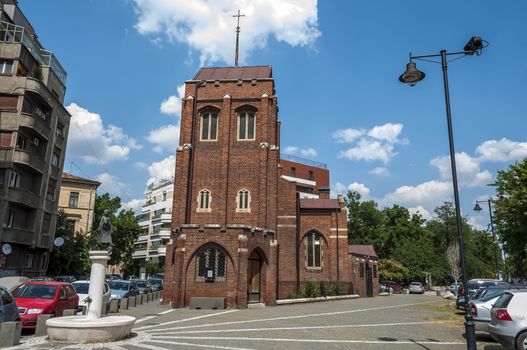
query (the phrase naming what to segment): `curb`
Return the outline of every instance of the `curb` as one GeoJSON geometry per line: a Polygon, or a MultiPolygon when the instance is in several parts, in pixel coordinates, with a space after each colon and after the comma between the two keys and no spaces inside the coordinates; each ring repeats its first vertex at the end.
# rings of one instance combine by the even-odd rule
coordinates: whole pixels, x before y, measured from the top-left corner
{"type": "Polygon", "coordinates": [[[337,300],[352,299],[356,299],[360,297],[359,295],[343,295],[339,296],[330,296],[324,297],[308,298],[288,299],[276,300],[276,305],[286,305],[303,303],[316,302],[326,301],[337,300]]]}

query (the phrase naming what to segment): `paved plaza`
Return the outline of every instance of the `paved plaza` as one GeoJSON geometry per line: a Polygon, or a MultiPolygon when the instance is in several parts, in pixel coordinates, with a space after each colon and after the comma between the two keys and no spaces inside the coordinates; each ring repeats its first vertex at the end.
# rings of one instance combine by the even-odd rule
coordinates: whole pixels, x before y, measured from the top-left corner
{"type": "MultiPolygon", "coordinates": [[[[290,350],[303,349],[466,349],[465,341],[462,335],[463,327],[458,317],[452,317],[452,312],[446,312],[448,302],[437,297],[424,295],[398,295],[392,296],[262,308],[247,310],[204,310],[172,309],[152,303],[121,312],[138,318],[133,331],[134,337],[115,343],[81,345],[51,344],[43,337],[39,338],[30,336],[23,337],[23,343],[13,349],[110,349],[114,350],[169,349],[286,349],[290,350]]],[[[487,337],[478,336],[478,349],[497,350],[502,348],[487,337]]]]}

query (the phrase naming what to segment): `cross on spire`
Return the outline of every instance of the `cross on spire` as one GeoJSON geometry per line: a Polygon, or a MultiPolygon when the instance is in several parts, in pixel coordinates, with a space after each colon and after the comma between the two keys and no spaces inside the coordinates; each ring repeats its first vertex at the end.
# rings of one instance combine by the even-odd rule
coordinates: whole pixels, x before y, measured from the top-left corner
{"type": "Polygon", "coordinates": [[[236,41],[235,60],[235,66],[238,67],[238,57],[239,45],[239,41],[240,25],[239,27],[240,21],[240,17],[244,17],[246,15],[240,14],[240,10],[239,9],[236,15],[233,15],[233,17],[237,17],[236,37],[236,41]]]}

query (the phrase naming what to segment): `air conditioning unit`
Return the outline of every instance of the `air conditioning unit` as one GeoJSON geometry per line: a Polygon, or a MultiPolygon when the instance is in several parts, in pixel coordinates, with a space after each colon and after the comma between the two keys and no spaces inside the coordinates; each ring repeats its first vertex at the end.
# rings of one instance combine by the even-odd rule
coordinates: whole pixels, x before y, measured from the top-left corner
{"type": "Polygon", "coordinates": [[[40,146],[39,145],[40,139],[37,137],[33,137],[32,140],[33,145],[36,147],[40,146]]]}

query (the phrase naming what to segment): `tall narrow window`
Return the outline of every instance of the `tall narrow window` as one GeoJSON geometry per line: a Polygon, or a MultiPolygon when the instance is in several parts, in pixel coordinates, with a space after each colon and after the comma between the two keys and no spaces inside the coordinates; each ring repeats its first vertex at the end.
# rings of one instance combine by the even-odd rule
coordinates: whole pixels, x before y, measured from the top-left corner
{"type": "Polygon", "coordinates": [[[221,247],[213,245],[208,245],[201,248],[196,255],[196,267],[195,282],[206,282],[207,271],[212,271],[213,282],[226,282],[227,262],[227,254],[221,247]]]}
{"type": "Polygon", "coordinates": [[[237,207],[236,211],[239,212],[250,212],[250,193],[247,189],[243,189],[238,192],[236,200],[237,202],[237,207]]]}
{"type": "Polygon", "coordinates": [[[365,265],[364,263],[360,263],[359,267],[360,275],[361,278],[365,276],[365,265]]]}
{"type": "Polygon", "coordinates": [[[216,112],[208,111],[201,114],[201,140],[213,141],[217,140],[217,123],[218,117],[216,112]]]}
{"type": "Polygon", "coordinates": [[[296,169],[295,167],[291,167],[291,175],[292,177],[296,177],[296,169]]]}
{"type": "Polygon", "coordinates": [[[162,194],[162,200],[165,201],[167,200],[167,193],[165,190],[162,194]]]}
{"type": "Polygon", "coordinates": [[[10,210],[8,214],[6,225],[9,228],[13,228],[15,220],[15,212],[14,210],[10,210]]]}
{"type": "Polygon", "coordinates": [[[79,196],[79,192],[70,192],[69,203],[69,207],[72,208],[77,208],[78,206],[79,196]]]}
{"type": "Polygon", "coordinates": [[[57,167],[59,162],[59,157],[60,157],[57,153],[53,152],[55,153],[52,153],[51,160],[51,164],[56,167],[57,167]]]}
{"type": "Polygon", "coordinates": [[[198,206],[197,211],[200,212],[210,212],[211,210],[211,193],[208,189],[204,189],[199,192],[198,199],[198,206]]]}
{"type": "Polygon", "coordinates": [[[13,72],[13,60],[0,60],[0,74],[3,75],[11,75],[13,72]]]}
{"type": "Polygon", "coordinates": [[[312,180],[310,181],[314,180],[314,172],[310,170],[309,172],[308,170],[308,180],[312,180]]]}
{"type": "Polygon", "coordinates": [[[251,111],[246,111],[244,112],[240,112],[238,118],[238,140],[255,140],[255,113],[251,111]]]}
{"type": "Polygon", "coordinates": [[[9,187],[14,188],[18,188],[20,185],[20,181],[21,175],[18,173],[14,171],[11,171],[10,181],[9,183],[9,187]]]}
{"type": "Polygon", "coordinates": [[[322,266],[322,253],[321,249],[322,243],[322,239],[320,233],[312,232],[306,236],[306,267],[314,269],[320,269],[322,266]]]}
{"type": "Polygon", "coordinates": [[[17,142],[17,146],[15,146],[19,149],[25,150],[27,145],[27,138],[24,136],[19,134],[18,137],[17,142]]]}

